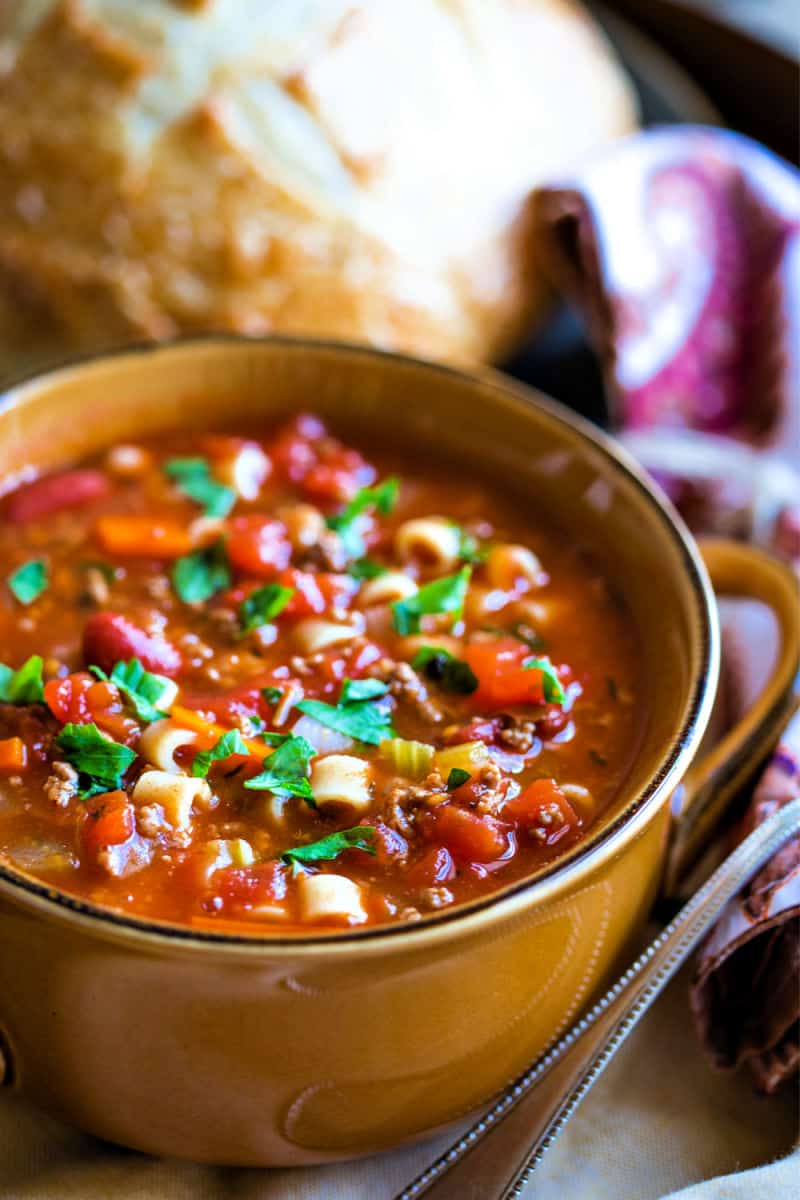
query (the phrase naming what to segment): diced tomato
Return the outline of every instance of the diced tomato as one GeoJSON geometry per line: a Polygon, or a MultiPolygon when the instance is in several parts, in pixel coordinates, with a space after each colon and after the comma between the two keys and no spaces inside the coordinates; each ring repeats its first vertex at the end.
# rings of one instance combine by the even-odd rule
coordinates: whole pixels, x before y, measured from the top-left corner
{"type": "Polygon", "coordinates": [[[234,518],[231,522],[227,548],[230,563],[239,570],[255,577],[271,579],[288,566],[291,556],[291,547],[285,526],[280,521],[257,514],[248,514],[234,518]]]}
{"type": "Polygon", "coordinates": [[[0,772],[9,773],[24,770],[27,764],[27,748],[24,742],[20,737],[15,736],[0,740],[0,772]]]}
{"type": "Polygon", "coordinates": [[[232,867],[222,869],[213,876],[211,886],[214,899],[221,901],[221,907],[214,906],[214,911],[246,911],[258,906],[280,904],[285,900],[288,888],[286,867],[281,862],[269,862],[242,868],[232,867]]]}
{"type": "Polygon", "coordinates": [[[93,615],[85,625],[83,639],[83,657],[87,666],[98,666],[109,674],[117,662],[138,658],[146,670],[172,677],[179,672],[183,664],[180,652],[163,635],[149,634],[119,613],[105,611],[93,615]]]}
{"type": "Polygon", "coordinates": [[[320,615],[335,607],[347,607],[359,585],[349,576],[332,573],[302,571],[296,568],[291,567],[281,573],[278,581],[282,586],[294,588],[294,594],[282,614],[293,619],[314,615],[320,615]]]}
{"type": "Polygon", "coordinates": [[[536,669],[526,669],[522,664],[532,656],[527,647],[514,639],[502,638],[498,640],[474,642],[465,648],[464,657],[479,680],[479,687],[470,697],[477,707],[495,709],[517,704],[541,704],[544,700],[542,673],[536,669]]]}
{"type": "Polygon", "coordinates": [[[452,880],[455,876],[456,870],[452,856],[447,848],[443,846],[428,849],[408,871],[406,877],[408,884],[415,888],[429,887],[452,880]]]}
{"type": "Polygon", "coordinates": [[[96,852],[105,847],[124,843],[133,835],[135,828],[134,809],[125,792],[120,789],[88,798],[85,802],[86,815],[82,823],[80,831],[81,840],[85,849],[90,852],[96,852]]]}
{"type": "Polygon", "coordinates": [[[315,417],[301,415],[289,423],[276,437],[270,448],[270,453],[276,469],[284,478],[302,487],[309,497],[322,501],[344,501],[350,499],[358,489],[374,481],[375,471],[358,452],[345,446],[328,435],[324,425],[315,417]]]}
{"type": "Polygon", "coordinates": [[[238,686],[223,693],[194,693],[182,694],[182,706],[198,712],[209,713],[226,726],[234,725],[238,716],[259,716],[268,720],[275,706],[265,700],[262,694],[263,689],[274,687],[283,690],[295,682],[290,678],[276,678],[272,672],[265,672],[246,681],[238,686]]]}
{"type": "MultiPolygon", "coordinates": [[[[376,852],[374,860],[370,860],[383,867],[390,866],[404,860],[408,852],[408,844],[405,838],[395,830],[381,822],[374,823],[375,833],[374,847],[376,852]]],[[[357,853],[362,861],[365,857],[363,851],[348,851],[348,855],[357,853]]],[[[371,824],[366,819],[363,824],[371,824]]]]}
{"type": "Polygon", "coordinates": [[[17,489],[5,501],[5,516],[11,523],[20,523],[36,520],[62,510],[81,505],[106,496],[110,491],[110,481],[103,472],[85,469],[64,472],[36,480],[17,489]]]}
{"type": "Polygon", "coordinates": [[[445,738],[446,743],[452,745],[458,745],[466,742],[481,741],[488,745],[494,743],[502,726],[501,720],[497,718],[477,719],[466,724],[453,729],[445,738]]]}
{"type": "Polygon", "coordinates": [[[306,695],[312,698],[319,698],[337,693],[344,678],[358,679],[363,677],[369,666],[384,656],[384,652],[374,643],[369,642],[353,650],[349,647],[334,647],[320,653],[319,661],[315,666],[314,675],[303,679],[303,684],[306,695]]]}
{"type": "Polygon", "coordinates": [[[438,807],[430,815],[424,832],[431,840],[446,847],[456,859],[468,862],[490,862],[503,857],[509,846],[506,828],[496,819],[488,815],[482,816],[452,804],[448,803],[438,807]]]}
{"type": "Polygon", "coordinates": [[[98,680],[87,672],[78,672],[64,678],[48,681],[44,687],[45,702],[55,717],[63,724],[71,723],[82,724],[93,722],[102,730],[118,741],[128,743],[134,741],[140,732],[138,724],[124,714],[124,709],[119,692],[114,685],[98,680]]]}
{"type": "Polygon", "coordinates": [[[503,816],[513,820],[521,831],[531,839],[545,845],[552,846],[578,827],[580,823],[579,819],[555,780],[551,778],[543,778],[533,782],[503,807],[503,816]]]}

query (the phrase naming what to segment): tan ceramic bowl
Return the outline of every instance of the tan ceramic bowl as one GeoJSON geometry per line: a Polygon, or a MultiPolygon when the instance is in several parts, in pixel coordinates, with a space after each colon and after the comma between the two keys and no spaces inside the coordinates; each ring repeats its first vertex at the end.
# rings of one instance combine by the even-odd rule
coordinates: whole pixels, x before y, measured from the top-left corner
{"type": "MultiPolygon", "coordinates": [[[[6,1079],[58,1115],[105,1138],[150,1152],[225,1164],[304,1164],[367,1153],[421,1135],[474,1109],[496,1093],[570,1023],[617,964],[648,912],[662,875],[670,826],[670,799],[698,750],[717,684],[719,640],[714,596],[696,544],[631,462],[596,431],[557,405],[496,375],[470,375],[368,350],[280,339],[259,341],[213,338],[109,356],[55,371],[11,390],[0,413],[0,479],[28,464],[45,471],[119,440],[171,429],[260,424],[303,407],[333,416],[344,433],[366,431],[412,448],[425,444],[462,469],[473,461],[556,513],[569,532],[602,553],[607,571],[626,593],[644,644],[644,675],[651,680],[643,745],[617,803],[581,846],[533,879],[486,901],[409,926],[301,938],[200,933],[115,914],[59,894],[8,866],[0,868],[0,1034],[6,1079]]],[[[799,649],[790,576],[754,552],[716,545],[712,568],[725,586],[747,586],[774,604],[783,625],[782,666],[748,723],[694,782],[690,813],[708,820],[708,782],[733,786],[757,743],[765,720],[773,726],[786,701],[799,649]]]]}

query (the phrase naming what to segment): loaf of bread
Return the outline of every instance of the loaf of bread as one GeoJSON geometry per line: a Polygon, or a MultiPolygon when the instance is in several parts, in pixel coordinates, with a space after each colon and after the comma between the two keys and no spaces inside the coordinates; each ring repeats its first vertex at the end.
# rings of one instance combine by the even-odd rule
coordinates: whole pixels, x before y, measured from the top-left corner
{"type": "Polygon", "coordinates": [[[602,35],[574,0],[0,0],[0,371],[107,345],[214,329],[254,333],[287,331],[350,339],[427,356],[461,361],[497,359],[530,324],[546,299],[528,223],[530,189],[636,123],[631,90],[602,35]]]}

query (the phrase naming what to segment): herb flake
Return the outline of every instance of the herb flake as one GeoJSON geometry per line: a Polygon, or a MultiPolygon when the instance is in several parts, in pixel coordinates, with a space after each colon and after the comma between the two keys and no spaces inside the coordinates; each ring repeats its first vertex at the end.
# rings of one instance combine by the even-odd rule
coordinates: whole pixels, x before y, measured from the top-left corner
{"type": "Polygon", "coordinates": [[[340,513],[327,518],[327,527],[338,533],[347,554],[352,558],[361,559],[365,551],[360,518],[372,509],[382,515],[389,515],[395,506],[400,486],[398,478],[393,476],[372,487],[361,488],[340,513]]]}
{"type": "Polygon", "coordinates": [[[256,589],[240,605],[239,613],[243,635],[269,623],[283,611],[293,596],[295,589],[272,583],[256,589]]]}
{"type": "Polygon", "coordinates": [[[374,844],[376,829],[370,826],[357,826],[352,828],[338,831],[309,844],[288,849],[281,855],[282,860],[289,865],[330,861],[347,849],[359,849],[373,856],[377,853],[374,844]]]}
{"type": "Polygon", "coordinates": [[[247,756],[249,753],[239,730],[230,730],[221,736],[212,748],[197,753],[192,764],[192,776],[202,778],[206,778],[212,763],[224,760],[234,755],[242,755],[247,756]]]}
{"type": "Polygon", "coordinates": [[[203,506],[206,515],[215,518],[224,518],[229,514],[236,501],[236,494],[234,490],[221,484],[213,478],[207,459],[200,457],[188,457],[168,460],[164,466],[165,472],[185,495],[203,506]]]}
{"type": "Polygon", "coordinates": [[[48,573],[46,565],[43,560],[31,560],[22,565],[7,577],[7,584],[12,593],[19,603],[30,606],[46,589],[48,585],[48,573]]]}
{"type": "Polygon", "coordinates": [[[168,712],[160,710],[157,706],[166,694],[174,693],[174,684],[168,678],[146,671],[138,659],[134,658],[126,662],[117,662],[109,676],[97,666],[90,666],[89,670],[99,678],[114,684],[130,703],[137,717],[147,724],[168,717],[168,712]]]}
{"type": "MultiPolygon", "coordinates": [[[[260,774],[246,781],[244,787],[251,790],[267,790],[281,796],[295,796],[304,800],[312,808],[316,807],[311,786],[307,777],[311,760],[316,754],[316,750],[305,738],[291,734],[287,736],[281,735],[282,741],[265,762],[264,769],[260,774]]],[[[269,739],[270,735],[264,734],[265,740],[269,739]]]]}
{"type": "Polygon", "coordinates": [[[453,767],[449,772],[446,784],[447,792],[452,792],[469,781],[472,778],[471,773],[462,768],[453,767]]]}
{"type": "Polygon", "coordinates": [[[56,739],[56,744],[66,760],[79,772],[79,797],[84,798],[118,789],[121,785],[121,777],[137,756],[129,747],[107,739],[93,723],[83,724],[66,724],[56,739]]]}
{"type": "Polygon", "coordinates": [[[470,694],[477,690],[479,683],[478,679],[467,662],[459,659],[443,647],[423,646],[415,653],[411,664],[414,669],[422,672],[427,679],[440,685],[444,690],[466,695],[470,694]]]}
{"type": "Polygon", "coordinates": [[[43,661],[41,656],[33,655],[16,671],[4,664],[0,664],[0,701],[20,705],[34,704],[44,700],[43,670],[43,661]]]}
{"type": "Polygon", "coordinates": [[[524,669],[538,669],[542,674],[542,684],[545,703],[550,703],[563,706],[566,700],[566,694],[553,666],[548,660],[539,658],[532,658],[525,661],[523,665],[524,669]]]}
{"type": "Polygon", "coordinates": [[[389,713],[373,702],[386,694],[387,687],[376,680],[351,681],[345,678],[340,698],[335,706],[319,700],[301,700],[296,704],[299,710],[328,727],[346,736],[370,745],[376,745],[395,736],[389,713]],[[380,685],[380,692],[375,685],[380,685]]]}
{"type": "Polygon", "coordinates": [[[220,539],[212,545],[180,558],[175,562],[172,573],[173,586],[180,599],[189,604],[203,602],[230,585],[232,577],[225,547],[224,540],[220,539]]]}
{"type": "Polygon", "coordinates": [[[471,574],[471,567],[465,566],[455,574],[438,579],[420,588],[418,592],[404,599],[396,601],[392,604],[394,630],[402,636],[419,633],[422,615],[451,613],[455,621],[462,611],[471,574]]]}

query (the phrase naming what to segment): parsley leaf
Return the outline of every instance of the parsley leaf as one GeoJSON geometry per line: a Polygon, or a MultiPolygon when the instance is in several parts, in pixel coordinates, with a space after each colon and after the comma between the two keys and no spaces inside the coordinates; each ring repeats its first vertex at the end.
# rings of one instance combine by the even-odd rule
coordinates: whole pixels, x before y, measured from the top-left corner
{"type": "Polygon", "coordinates": [[[68,762],[78,771],[80,779],[79,795],[83,798],[118,789],[121,785],[121,777],[136,757],[135,752],[128,747],[107,739],[93,723],[83,724],[66,724],[56,739],[56,744],[68,762]]]}
{"type": "Polygon", "coordinates": [[[270,622],[285,608],[294,594],[295,589],[272,583],[255,590],[240,605],[239,614],[242,625],[242,633],[246,634],[257,628],[270,622]]]}
{"type": "Polygon", "coordinates": [[[138,659],[134,658],[127,662],[117,662],[109,676],[97,666],[90,666],[89,670],[99,678],[115,684],[119,690],[129,701],[137,717],[147,723],[159,720],[168,716],[167,712],[159,710],[156,706],[166,693],[174,693],[172,681],[163,676],[147,672],[138,659]]]}
{"type": "Polygon", "coordinates": [[[246,781],[245,788],[256,790],[268,790],[279,795],[290,795],[302,798],[312,808],[316,808],[311,787],[307,777],[311,758],[315,756],[316,750],[305,738],[289,734],[265,761],[264,770],[258,775],[246,781]]]}
{"type": "Polygon", "coordinates": [[[261,688],[261,695],[268,704],[274,705],[279,702],[283,694],[281,689],[274,686],[261,688]]]}
{"type": "Polygon", "coordinates": [[[29,605],[39,597],[46,589],[48,585],[48,573],[45,563],[41,560],[30,560],[21,566],[7,577],[7,583],[15,598],[24,605],[29,605]]]}
{"type": "Polygon", "coordinates": [[[361,488],[341,512],[328,518],[326,523],[328,527],[338,533],[346,552],[353,558],[360,559],[364,554],[365,548],[359,518],[372,508],[382,515],[388,515],[395,506],[399,490],[399,480],[395,477],[390,477],[374,487],[361,488]]]}
{"type": "Polygon", "coordinates": [[[221,484],[213,478],[207,460],[201,457],[177,458],[167,461],[164,466],[165,473],[176,482],[177,486],[183,493],[203,506],[206,514],[211,517],[222,518],[227,516],[236,502],[236,494],[232,489],[221,484]]]}
{"type": "Polygon", "coordinates": [[[372,700],[385,695],[388,690],[388,685],[377,679],[368,679],[356,680],[344,679],[340,699],[340,704],[348,705],[356,702],[372,700]]]}
{"type": "Polygon", "coordinates": [[[330,861],[347,849],[359,849],[373,856],[377,853],[374,844],[376,828],[368,826],[359,826],[332,833],[315,842],[288,849],[281,856],[283,861],[290,864],[330,861]]]}
{"type": "Polygon", "coordinates": [[[472,777],[469,771],[457,767],[451,769],[448,775],[446,785],[448,792],[453,791],[469,781],[472,777]]]}
{"type": "Polygon", "coordinates": [[[418,592],[405,599],[396,601],[392,604],[394,629],[403,636],[418,633],[422,616],[428,614],[452,613],[455,619],[462,611],[472,568],[465,566],[458,573],[438,579],[421,588],[418,592]]]}
{"type": "Polygon", "coordinates": [[[363,557],[352,563],[348,568],[348,574],[352,577],[359,580],[368,580],[376,578],[385,574],[388,572],[388,568],[382,564],[374,560],[367,557],[363,557]]]}
{"type": "Polygon", "coordinates": [[[196,603],[204,601],[230,585],[232,576],[227,558],[224,541],[221,539],[210,546],[178,559],[173,567],[172,578],[173,586],[180,599],[187,603],[196,603]]]}
{"type": "Polygon", "coordinates": [[[32,656],[16,671],[4,664],[0,664],[0,701],[20,705],[31,704],[43,701],[44,693],[42,673],[43,661],[39,655],[32,656]]]}
{"type": "Polygon", "coordinates": [[[488,550],[481,546],[477,538],[456,524],[453,525],[458,534],[458,557],[465,562],[473,564],[483,563],[487,556],[488,550]]]}
{"type": "Polygon", "coordinates": [[[222,735],[211,749],[198,752],[192,764],[192,773],[194,777],[206,778],[212,762],[221,761],[233,755],[248,755],[248,751],[238,730],[231,730],[222,735]]]}
{"type": "Polygon", "coordinates": [[[551,703],[563,706],[566,700],[566,694],[551,663],[547,660],[538,658],[532,658],[525,661],[523,665],[524,669],[536,669],[542,672],[542,683],[545,703],[551,703]]]}
{"type": "Polygon", "coordinates": [[[376,680],[351,681],[345,678],[339,700],[336,706],[317,700],[300,700],[296,707],[305,714],[344,735],[367,744],[378,745],[385,739],[394,737],[390,714],[373,703],[375,699],[386,694],[387,687],[376,680]]]}
{"type": "Polygon", "coordinates": [[[432,646],[422,646],[415,655],[411,665],[425,675],[427,679],[437,683],[446,690],[467,695],[475,691],[479,685],[479,681],[467,662],[459,659],[444,648],[432,646]]]}

